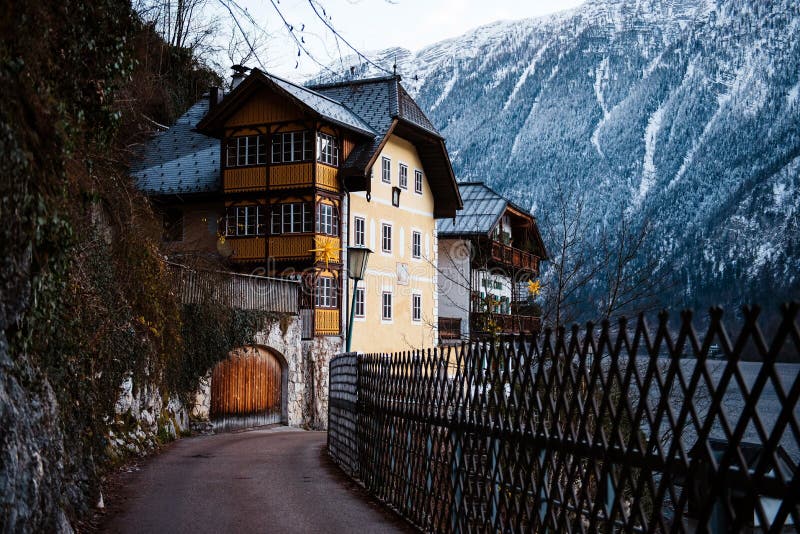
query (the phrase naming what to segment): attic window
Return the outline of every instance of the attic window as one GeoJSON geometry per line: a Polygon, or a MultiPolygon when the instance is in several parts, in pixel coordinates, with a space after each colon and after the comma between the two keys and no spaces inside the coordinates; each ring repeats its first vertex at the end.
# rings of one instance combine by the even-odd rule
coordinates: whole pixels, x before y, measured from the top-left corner
{"type": "Polygon", "coordinates": [[[390,158],[386,157],[382,157],[382,181],[385,183],[391,183],[391,162],[390,158]]]}
{"type": "Polygon", "coordinates": [[[230,138],[227,142],[227,154],[226,161],[227,167],[234,167],[254,165],[262,165],[266,163],[266,150],[264,136],[260,135],[253,135],[230,138]]]}
{"type": "Polygon", "coordinates": [[[423,173],[419,170],[415,170],[415,178],[414,189],[416,194],[422,194],[423,190],[423,173]]]}
{"type": "Polygon", "coordinates": [[[336,137],[320,132],[317,135],[317,160],[322,163],[333,166],[338,166],[339,152],[336,137]]]}
{"type": "Polygon", "coordinates": [[[408,184],[408,166],[401,163],[399,166],[399,187],[407,190],[408,184]]]}

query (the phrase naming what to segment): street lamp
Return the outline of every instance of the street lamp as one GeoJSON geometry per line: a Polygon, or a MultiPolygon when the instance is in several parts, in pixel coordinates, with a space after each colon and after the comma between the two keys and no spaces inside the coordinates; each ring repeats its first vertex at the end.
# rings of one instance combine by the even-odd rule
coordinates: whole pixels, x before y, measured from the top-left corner
{"type": "Polygon", "coordinates": [[[353,292],[350,313],[350,319],[348,323],[348,328],[346,344],[346,352],[350,352],[351,348],[352,335],[356,298],[356,290],[358,282],[364,278],[369,255],[373,252],[369,249],[364,247],[348,247],[348,263],[347,268],[349,277],[354,281],[353,286],[353,292]]]}

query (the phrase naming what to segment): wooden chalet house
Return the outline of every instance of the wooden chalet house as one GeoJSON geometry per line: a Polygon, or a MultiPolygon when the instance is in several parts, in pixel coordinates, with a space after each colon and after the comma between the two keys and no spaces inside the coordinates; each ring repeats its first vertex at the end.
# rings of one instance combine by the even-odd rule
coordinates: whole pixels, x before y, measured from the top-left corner
{"type": "Polygon", "coordinates": [[[425,316],[435,325],[426,335],[414,332],[412,344],[431,347],[436,341],[436,218],[453,217],[462,204],[443,140],[395,76],[305,87],[255,69],[245,76],[241,68],[234,78],[234,88],[223,97],[215,88],[166,131],[155,137],[134,170],[140,185],[164,211],[165,239],[174,245],[175,254],[199,254],[223,259],[232,270],[301,279],[305,289],[301,313],[305,338],[343,336],[350,293],[345,267],[347,246],[369,246],[374,252],[365,281],[361,282],[356,307],[356,320],[368,324],[356,330],[354,350],[398,350],[403,347],[397,326],[406,332],[425,316]],[[426,242],[431,267],[415,275],[408,270],[409,257],[419,258],[426,242]],[[414,286],[415,279],[423,285],[399,292],[398,285],[414,286]]]}
{"type": "Polygon", "coordinates": [[[481,337],[490,334],[512,334],[538,331],[541,327],[540,318],[534,314],[528,287],[540,274],[540,262],[546,259],[545,247],[533,215],[497,193],[482,182],[464,182],[459,185],[464,208],[452,219],[438,221],[440,283],[439,281],[439,334],[443,342],[481,337]]]}

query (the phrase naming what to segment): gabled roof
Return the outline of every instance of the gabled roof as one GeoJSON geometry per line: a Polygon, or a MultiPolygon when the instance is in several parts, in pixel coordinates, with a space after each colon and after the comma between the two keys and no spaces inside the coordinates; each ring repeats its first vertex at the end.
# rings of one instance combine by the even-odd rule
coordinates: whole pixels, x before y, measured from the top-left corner
{"type": "Polygon", "coordinates": [[[209,98],[203,98],[182,115],[171,128],[153,137],[145,144],[141,158],[136,161],[131,169],[131,173],[136,180],[138,188],[149,195],[164,195],[214,192],[220,190],[220,141],[199,133],[194,129],[199,121],[205,116],[209,106],[209,98]]]}
{"type": "Polygon", "coordinates": [[[546,258],[546,251],[533,215],[528,211],[515,204],[489,187],[484,182],[463,182],[458,184],[464,208],[452,219],[441,219],[437,221],[437,230],[439,238],[456,237],[489,236],[499,222],[501,217],[510,209],[534,221],[533,228],[534,236],[542,252],[542,257],[546,258]]]}
{"type": "MultiPolygon", "coordinates": [[[[343,176],[367,177],[379,153],[391,134],[396,134],[415,143],[436,201],[434,213],[436,217],[452,217],[461,206],[458,188],[443,138],[416,103],[400,84],[400,76],[391,76],[359,80],[351,80],[309,86],[315,91],[336,100],[355,112],[375,130],[376,134],[372,140],[356,146],[342,166],[343,176]]],[[[364,180],[360,184],[369,187],[364,180]]]]}
{"type": "Polygon", "coordinates": [[[369,125],[356,114],[341,103],[310,89],[253,68],[251,73],[217,106],[207,114],[205,118],[196,126],[198,130],[213,136],[219,137],[223,134],[222,129],[225,120],[238,109],[240,104],[261,87],[266,86],[276,92],[285,96],[310,113],[361,135],[372,138],[377,134],[369,125]]]}

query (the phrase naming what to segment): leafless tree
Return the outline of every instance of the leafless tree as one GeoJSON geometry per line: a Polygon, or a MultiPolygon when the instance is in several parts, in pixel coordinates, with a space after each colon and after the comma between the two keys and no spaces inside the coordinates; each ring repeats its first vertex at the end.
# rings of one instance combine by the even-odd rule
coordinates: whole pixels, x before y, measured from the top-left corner
{"type": "Polygon", "coordinates": [[[601,320],[624,314],[633,315],[652,310],[657,304],[655,298],[663,288],[664,282],[662,278],[654,275],[660,265],[656,256],[644,257],[645,248],[653,234],[653,223],[648,219],[636,227],[628,214],[622,212],[619,216],[613,232],[604,232],[601,242],[601,258],[604,260],[599,277],[605,289],[604,294],[598,301],[601,320]]]}
{"type": "Polygon", "coordinates": [[[574,193],[561,186],[555,192],[555,208],[550,212],[544,214],[543,227],[551,258],[544,276],[544,319],[553,327],[564,326],[584,319],[601,320],[624,314],[632,315],[651,310],[657,303],[656,297],[664,288],[664,279],[654,275],[660,265],[657,258],[645,256],[653,234],[653,225],[649,220],[637,225],[628,214],[622,211],[607,224],[593,223],[585,210],[586,200],[585,193],[574,193]]]}
{"type": "Polygon", "coordinates": [[[560,183],[555,192],[555,206],[551,212],[543,214],[542,221],[543,236],[550,255],[549,265],[543,276],[544,321],[555,328],[577,321],[585,303],[582,299],[582,290],[595,278],[602,268],[601,262],[593,258],[589,249],[591,227],[585,209],[585,194],[567,191],[560,183]]]}

